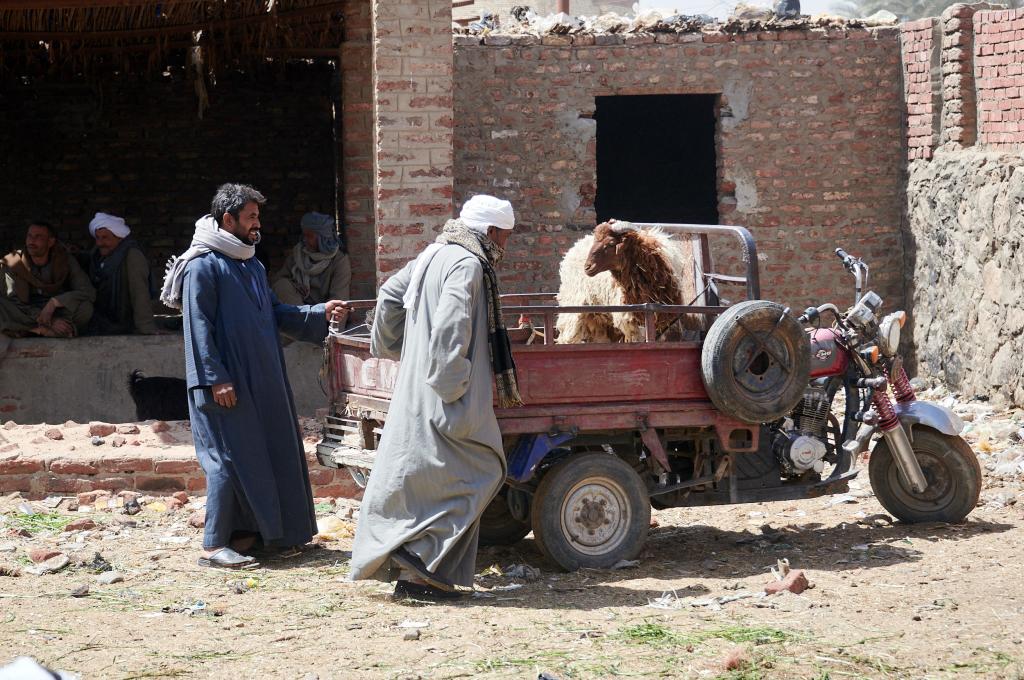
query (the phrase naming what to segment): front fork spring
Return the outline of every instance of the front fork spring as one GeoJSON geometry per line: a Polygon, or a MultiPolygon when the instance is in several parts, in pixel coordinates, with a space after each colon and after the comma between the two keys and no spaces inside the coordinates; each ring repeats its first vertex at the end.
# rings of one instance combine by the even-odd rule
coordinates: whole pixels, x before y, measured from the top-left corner
{"type": "Polygon", "coordinates": [[[891,431],[899,425],[899,421],[892,402],[887,393],[887,389],[883,388],[876,388],[872,396],[872,402],[879,418],[878,425],[881,430],[885,432],[891,431]]]}
{"type": "Polygon", "coordinates": [[[897,368],[895,375],[891,375],[886,371],[887,378],[891,381],[893,393],[897,402],[902,404],[915,401],[916,395],[904,368],[901,363],[897,368]]]}

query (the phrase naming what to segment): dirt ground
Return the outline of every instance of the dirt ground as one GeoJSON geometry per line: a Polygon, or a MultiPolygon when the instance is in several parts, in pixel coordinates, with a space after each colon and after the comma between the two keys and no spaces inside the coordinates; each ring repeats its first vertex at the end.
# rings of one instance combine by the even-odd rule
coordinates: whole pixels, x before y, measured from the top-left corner
{"type": "Polygon", "coordinates": [[[658,511],[638,567],[563,574],[541,557],[530,537],[511,547],[481,549],[475,595],[452,605],[391,600],[387,584],[346,581],[351,538],[344,536],[353,503],[317,506],[323,520],[337,516],[341,534],[293,557],[267,560],[260,569],[238,574],[196,566],[201,530],[188,525],[190,516],[201,515],[202,499],[193,499],[182,509],[169,509],[167,499],[154,499],[131,517],[103,502],[72,512],[70,499],[53,508],[12,497],[1,499],[0,558],[0,574],[0,666],[17,655],[30,655],[49,666],[90,678],[449,678],[468,677],[565,678],[654,677],[689,678],[1024,678],[1024,582],[1020,565],[1024,549],[1024,497],[1019,476],[995,474],[998,455],[1019,439],[1020,413],[996,414],[982,403],[967,436],[981,455],[987,478],[980,505],[963,525],[893,525],[862,480],[846,496],[767,504],[658,511]],[[814,587],[801,594],[761,595],[781,557],[805,572],[814,587]],[[37,575],[28,551],[42,548],[69,555],[72,563],[55,573],[37,575]],[[97,528],[62,532],[65,522],[88,518],[97,528]],[[98,579],[111,579],[110,567],[125,580],[105,585],[98,579]]]}

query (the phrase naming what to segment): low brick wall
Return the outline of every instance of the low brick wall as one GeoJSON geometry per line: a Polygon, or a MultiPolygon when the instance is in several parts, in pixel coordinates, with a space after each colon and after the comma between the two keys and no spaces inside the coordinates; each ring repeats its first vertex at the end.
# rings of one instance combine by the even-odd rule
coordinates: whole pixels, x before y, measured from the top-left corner
{"type": "MultiPolygon", "coordinates": [[[[19,492],[31,498],[105,490],[116,492],[124,490],[156,494],[169,494],[183,490],[192,495],[202,495],[205,491],[205,479],[193,449],[187,423],[171,423],[171,430],[156,435],[161,443],[132,446],[133,437],[128,434],[126,445],[114,449],[109,443],[96,447],[87,444],[55,441],[40,442],[37,437],[21,444],[3,442],[11,436],[11,430],[0,429],[0,494],[19,492]]],[[[309,464],[311,485],[315,497],[357,497],[362,492],[346,471],[321,467],[316,460],[313,441],[307,441],[307,460],[309,464]]],[[[147,433],[149,425],[141,424],[140,428],[147,433]]]]}

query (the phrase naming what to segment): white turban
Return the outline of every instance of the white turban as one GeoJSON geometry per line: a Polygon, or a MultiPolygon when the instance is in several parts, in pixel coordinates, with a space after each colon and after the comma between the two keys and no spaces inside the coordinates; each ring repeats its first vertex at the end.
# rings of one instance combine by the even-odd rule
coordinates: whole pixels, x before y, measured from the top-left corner
{"type": "Polygon", "coordinates": [[[494,226],[500,229],[510,230],[514,228],[515,222],[512,204],[508,201],[500,199],[487,195],[475,195],[465,203],[460,213],[460,218],[471,230],[485,233],[489,226],[494,226]]]}
{"type": "Polygon", "coordinates": [[[119,217],[100,212],[97,212],[89,225],[90,234],[95,238],[97,230],[103,228],[107,229],[112,232],[115,236],[122,239],[126,237],[130,234],[130,227],[126,224],[124,219],[119,217]]]}

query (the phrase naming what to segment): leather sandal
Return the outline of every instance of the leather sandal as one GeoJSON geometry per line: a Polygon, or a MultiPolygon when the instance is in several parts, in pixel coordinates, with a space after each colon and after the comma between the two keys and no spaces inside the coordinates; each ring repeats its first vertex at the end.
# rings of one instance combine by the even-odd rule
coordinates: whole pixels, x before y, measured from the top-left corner
{"type": "Polygon", "coordinates": [[[454,585],[445,579],[436,575],[428,570],[422,560],[417,556],[413,554],[403,547],[399,547],[391,554],[391,558],[402,568],[414,573],[419,578],[431,587],[444,591],[451,592],[455,590],[454,585]]]}
{"type": "Polygon", "coordinates": [[[200,557],[197,562],[199,566],[228,569],[249,569],[259,567],[259,563],[252,557],[240,554],[228,546],[219,550],[208,557],[200,557]]]}

